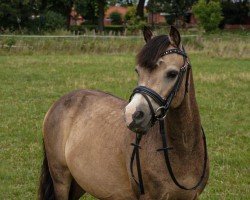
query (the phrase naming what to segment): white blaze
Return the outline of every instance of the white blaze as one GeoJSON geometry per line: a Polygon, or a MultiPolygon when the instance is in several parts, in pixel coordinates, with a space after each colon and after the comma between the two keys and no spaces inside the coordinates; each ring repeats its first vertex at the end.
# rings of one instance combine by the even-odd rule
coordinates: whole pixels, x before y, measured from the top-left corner
{"type": "Polygon", "coordinates": [[[130,102],[125,108],[125,118],[127,127],[132,121],[133,121],[132,116],[135,112],[137,107],[142,104],[146,102],[145,101],[144,97],[140,94],[135,94],[130,102]]]}

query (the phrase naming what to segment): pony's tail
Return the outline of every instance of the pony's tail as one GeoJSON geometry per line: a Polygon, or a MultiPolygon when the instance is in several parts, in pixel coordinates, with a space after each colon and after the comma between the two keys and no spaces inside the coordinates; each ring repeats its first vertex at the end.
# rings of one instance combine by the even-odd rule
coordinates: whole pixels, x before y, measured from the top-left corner
{"type": "Polygon", "coordinates": [[[55,196],[53,183],[49,169],[48,164],[47,158],[44,145],[43,143],[44,154],[44,158],[41,170],[40,181],[39,189],[38,194],[38,199],[41,200],[55,200],[55,196]]]}

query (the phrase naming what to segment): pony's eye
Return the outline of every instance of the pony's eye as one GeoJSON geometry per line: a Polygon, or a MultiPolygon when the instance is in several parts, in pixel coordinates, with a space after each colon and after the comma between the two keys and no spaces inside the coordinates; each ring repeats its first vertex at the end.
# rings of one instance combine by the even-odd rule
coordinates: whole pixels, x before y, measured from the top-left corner
{"type": "Polygon", "coordinates": [[[166,77],[169,78],[173,79],[176,78],[177,74],[178,76],[178,71],[174,70],[167,72],[166,77]]]}
{"type": "Polygon", "coordinates": [[[137,74],[138,76],[139,74],[139,73],[137,69],[135,69],[135,71],[137,74]]]}

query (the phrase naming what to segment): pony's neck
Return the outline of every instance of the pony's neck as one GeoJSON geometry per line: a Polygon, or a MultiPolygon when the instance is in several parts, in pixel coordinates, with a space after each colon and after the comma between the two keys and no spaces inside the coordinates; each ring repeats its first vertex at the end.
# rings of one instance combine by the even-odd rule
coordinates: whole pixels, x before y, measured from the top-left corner
{"type": "Polygon", "coordinates": [[[193,81],[192,73],[190,73],[189,87],[189,91],[186,94],[183,101],[179,107],[174,109],[169,110],[166,120],[169,144],[181,150],[187,150],[191,151],[196,147],[199,142],[201,138],[201,125],[198,107],[195,97],[195,93],[193,81]]]}

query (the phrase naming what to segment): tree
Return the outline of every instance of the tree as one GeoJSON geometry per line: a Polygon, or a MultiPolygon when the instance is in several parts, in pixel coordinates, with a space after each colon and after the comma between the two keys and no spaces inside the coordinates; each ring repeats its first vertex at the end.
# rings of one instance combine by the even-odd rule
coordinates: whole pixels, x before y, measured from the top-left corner
{"type": "Polygon", "coordinates": [[[45,22],[42,27],[45,31],[53,32],[54,31],[58,29],[60,29],[64,27],[65,27],[65,18],[59,13],[52,11],[48,11],[44,14],[45,22]]]}
{"type": "Polygon", "coordinates": [[[240,2],[225,1],[221,2],[223,17],[224,15],[224,19],[221,25],[230,24],[246,24],[248,20],[249,6],[250,6],[249,1],[245,0],[240,2]]]}
{"type": "Polygon", "coordinates": [[[167,17],[170,17],[174,19],[175,20],[181,17],[186,17],[187,11],[189,11],[192,6],[197,0],[149,0],[147,8],[148,8],[149,12],[154,13],[158,12],[162,12],[167,13],[167,17]]]}
{"type": "MultiPolygon", "coordinates": [[[[69,29],[70,21],[70,14],[73,6],[75,5],[76,9],[84,18],[88,20],[93,24],[98,24],[98,29],[103,32],[104,26],[104,12],[108,2],[107,0],[51,0],[0,0],[0,27],[5,29],[7,28],[15,30],[21,27],[26,27],[27,29],[40,30],[41,24],[46,23],[45,16],[50,16],[51,20],[52,20],[51,16],[60,16],[60,21],[65,20],[65,24],[69,29]]],[[[137,0],[119,0],[124,4],[128,5],[134,3],[137,0]]],[[[112,2],[114,3],[116,1],[109,1],[109,3],[112,2]]]]}
{"type": "Polygon", "coordinates": [[[26,0],[27,1],[21,1],[17,0],[13,1],[5,0],[1,0],[0,3],[0,26],[4,28],[9,28],[15,30],[28,25],[30,16],[35,12],[34,8],[35,6],[35,2],[26,0]]]}
{"type": "Polygon", "coordinates": [[[91,22],[91,24],[98,24],[98,30],[102,32],[104,28],[104,13],[107,2],[106,0],[84,0],[86,1],[80,0],[75,0],[75,4],[77,12],[82,15],[85,19],[91,22]]]}
{"type": "Polygon", "coordinates": [[[144,10],[145,0],[111,0],[107,2],[109,3],[107,4],[112,5],[116,5],[117,3],[121,5],[122,6],[132,6],[137,4],[136,11],[136,16],[140,17],[142,20],[144,17],[144,10]]]}
{"type": "Polygon", "coordinates": [[[85,23],[96,24],[98,23],[98,5],[97,1],[89,0],[75,0],[75,7],[78,13],[83,16],[86,21],[88,21],[85,23]]]}
{"type": "Polygon", "coordinates": [[[74,4],[74,0],[43,0],[43,4],[47,5],[46,6],[46,10],[55,11],[53,12],[59,13],[63,16],[65,17],[65,21],[67,21],[67,26],[69,29],[70,21],[70,13],[72,8],[74,4]]]}
{"type": "Polygon", "coordinates": [[[205,30],[207,32],[213,31],[217,29],[218,29],[219,24],[223,18],[221,15],[222,13],[222,9],[219,1],[209,1],[209,3],[208,3],[204,0],[199,0],[198,3],[193,6],[193,11],[195,15],[198,19],[200,24],[205,30]]]}
{"type": "Polygon", "coordinates": [[[120,4],[122,6],[128,6],[135,5],[137,2],[137,0],[110,0],[106,3],[108,3],[108,5],[112,5],[113,6],[117,4],[120,4]]]}
{"type": "Polygon", "coordinates": [[[144,17],[144,10],[145,0],[139,0],[136,11],[136,15],[140,17],[142,20],[144,17]]]}
{"type": "Polygon", "coordinates": [[[98,29],[101,33],[104,29],[104,9],[107,2],[105,1],[107,0],[98,0],[98,29]]]}

